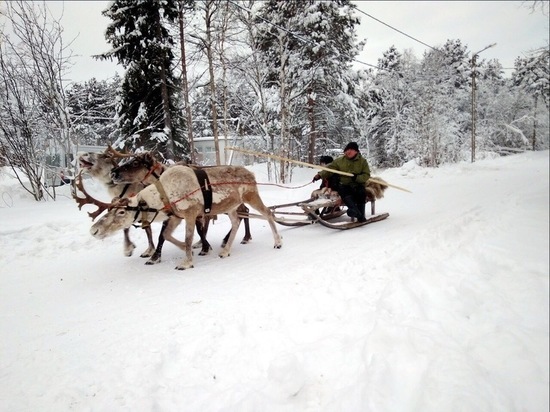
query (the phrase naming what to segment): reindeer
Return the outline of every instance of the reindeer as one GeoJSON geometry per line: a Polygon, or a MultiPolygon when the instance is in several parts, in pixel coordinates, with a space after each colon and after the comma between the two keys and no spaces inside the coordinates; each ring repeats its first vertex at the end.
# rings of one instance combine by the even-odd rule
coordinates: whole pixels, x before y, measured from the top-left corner
{"type": "MultiPolygon", "coordinates": [[[[77,153],[80,169],[99,181],[104,185],[112,198],[122,198],[134,195],[147,185],[135,180],[131,182],[117,183],[113,182],[111,178],[111,169],[117,166],[120,160],[131,155],[118,152],[110,146],[102,153],[86,152],[81,152],[77,153]]],[[[140,256],[144,258],[153,256],[155,249],[151,227],[144,227],[148,240],[148,247],[140,256]]],[[[125,256],[131,256],[136,246],[131,240],[129,234],[129,228],[124,229],[124,236],[123,251],[125,256]]],[[[82,206],[73,193],[73,195],[82,208],[82,206]]]]}
{"type": "Polygon", "coordinates": [[[282,240],[277,231],[274,219],[270,209],[265,206],[259,195],[254,174],[240,166],[217,166],[208,168],[207,173],[212,191],[212,205],[210,211],[205,211],[204,198],[198,178],[191,167],[177,165],[169,168],[160,176],[156,184],[147,186],[136,195],[108,204],[98,202],[85,193],[87,201],[98,206],[97,214],[108,208],[108,212],[91,227],[90,232],[94,237],[102,239],[120,230],[127,228],[136,223],[147,225],[154,221],[168,221],[164,231],[164,238],[185,251],[185,257],[175,269],[182,270],[193,267],[192,250],[192,243],[195,221],[202,216],[210,216],[224,213],[228,213],[232,226],[229,237],[219,256],[228,257],[239,225],[238,208],[240,204],[246,203],[259,212],[269,223],[274,239],[274,248],[282,248],[282,240]],[[185,243],[172,237],[173,230],[180,224],[182,219],[186,222],[185,243]]]}
{"type": "MultiPolygon", "coordinates": [[[[143,152],[132,156],[124,161],[119,165],[111,170],[111,180],[118,183],[131,182],[141,182],[147,185],[156,183],[164,171],[169,167],[157,161],[153,155],[149,152],[143,152]]],[[[207,255],[212,248],[206,238],[209,224],[211,217],[206,215],[204,219],[198,219],[196,223],[196,228],[201,240],[192,246],[201,248],[199,255],[207,255]]],[[[245,231],[241,244],[246,244],[252,239],[248,217],[241,218],[248,215],[249,210],[244,204],[240,204],[237,210],[240,218],[244,219],[245,231]]],[[[156,251],[154,256],[160,259],[163,240],[163,234],[161,231],[156,251]]],[[[208,168],[194,166],[190,166],[199,174],[202,169],[206,172],[208,168]]],[[[224,238],[221,246],[225,247],[231,232],[229,231],[224,238]]]]}

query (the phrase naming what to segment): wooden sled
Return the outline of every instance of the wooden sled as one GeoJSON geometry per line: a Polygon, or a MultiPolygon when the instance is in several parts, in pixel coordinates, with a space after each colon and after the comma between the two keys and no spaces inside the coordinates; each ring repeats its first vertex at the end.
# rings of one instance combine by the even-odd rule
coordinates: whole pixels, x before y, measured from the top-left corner
{"type": "Polygon", "coordinates": [[[355,228],[386,219],[390,213],[383,213],[377,214],[375,211],[375,202],[376,198],[375,194],[367,190],[367,202],[371,204],[371,216],[366,216],[367,222],[358,222],[353,220],[346,215],[347,207],[336,192],[325,189],[314,191],[311,198],[303,201],[272,206],[270,208],[274,215],[276,222],[284,226],[296,227],[309,225],[317,223],[329,228],[343,230],[355,228]]]}

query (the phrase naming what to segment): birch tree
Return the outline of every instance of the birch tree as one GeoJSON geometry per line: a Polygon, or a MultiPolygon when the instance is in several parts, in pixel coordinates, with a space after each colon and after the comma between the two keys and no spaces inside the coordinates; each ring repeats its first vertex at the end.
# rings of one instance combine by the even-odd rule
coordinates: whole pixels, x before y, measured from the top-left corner
{"type": "Polygon", "coordinates": [[[63,30],[59,22],[49,12],[45,3],[16,1],[5,3],[7,17],[12,31],[8,36],[7,31],[0,33],[0,62],[2,69],[0,75],[1,89],[0,106],[0,120],[2,131],[0,141],[4,155],[16,173],[22,172],[29,179],[30,188],[25,187],[38,201],[44,198],[44,180],[46,176],[45,164],[48,152],[56,152],[55,147],[62,147],[67,157],[64,163],[69,164],[73,145],[71,133],[72,125],[63,84],[63,79],[70,63],[71,54],[62,37],[63,30]]]}

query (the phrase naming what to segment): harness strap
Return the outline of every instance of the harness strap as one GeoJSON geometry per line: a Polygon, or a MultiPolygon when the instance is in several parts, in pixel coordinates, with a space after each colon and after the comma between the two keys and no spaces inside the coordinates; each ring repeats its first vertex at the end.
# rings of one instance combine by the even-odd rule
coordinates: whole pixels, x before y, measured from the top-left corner
{"type": "Polygon", "coordinates": [[[170,201],[165,191],[163,186],[160,181],[160,180],[157,179],[154,183],[154,184],[158,191],[162,202],[163,202],[165,209],[171,212],[173,211],[172,208],[170,201]]]}
{"type": "Polygon", "coordinates": [[[208,177],[207,173],[202,169],[192,168],[197,178],[203,195],[204,203],[204,214],[210,213],[212,206],[212,191],[211,184],[208,177]]]}
{"type": "Polygon", "coordinates": [[[156,218],[159,212],[157,209],[153,209],[145,206],[138,206],[136,207],[127,206],[127,210],[135,211],[133,222],[137,222],[142,224],[140,226],[133,224],[134,227],[140,227],[144,229],[150,226],[152,221],[156,218]],[[147,219],[149,212],[154,213],[152,219],[147,219]],[[140,212],[142,216],[140,220],[138,220],[140,212]]]}
{"type": "Polygon", "coordinates": [[[124,187],[121,193],[120,193],[118,197],[121,198],[125,197],[124,196],[131,184],[129,183],[127,183],[124,187]]]}
{"type": "Polygon", "coordinates": [[[145,180],[151,175],[157,179],[158,180],[163,171],[163,167],[161,163],[157,162],[149,168],[148,172],[142,181],[145,180]],[[155,170],[160,170],[160,173],[156,174],[155,170]]]}

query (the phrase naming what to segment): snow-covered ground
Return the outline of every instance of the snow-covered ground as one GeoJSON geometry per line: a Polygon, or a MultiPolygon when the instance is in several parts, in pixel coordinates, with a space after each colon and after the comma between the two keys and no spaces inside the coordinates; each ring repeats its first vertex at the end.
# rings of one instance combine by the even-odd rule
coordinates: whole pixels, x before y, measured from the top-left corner
{"type": "MultiPolygon", "coordinates": [[[[229,258],[218,259],[219,244],[229,227],[227,217],[220,217],[208,233],[215,250],[208,257],[195,256],[195,268],[184,271],[173,270],[184,253],[166,243],[161,264],[146,267],[139,255],[147,246],[143,230],[132,229],[132,239],[139,245],[133,257],[122,256],[122,234],[100,241],[89,235],[90,220],[69,196],[68,186],[58,188],[58,200],[38,203],[31,200],[4,168],[0,175],[0,411],[32,411],[358,411],[549,411],[549,151],[427,169],[411,164],[376,174],[412,193],[389,188],[376,210],[390,212],[389,219],[353,230],[336,231],[318,225],[296,228],[277,226],[283,237],[283,248],[277,251],[265,220],[251,220],[253,242],[244,246],[236,242],[229,258]]],[[[295,189],[263,185],[259,189],[267,205],[306,199],[318,183],[295,189]]],[[[315,170],[297,169],[290,188],[310,182],[315,170]]],[[[259,183],[268,182],[260,167],[254,168],[259,183]]]]}

